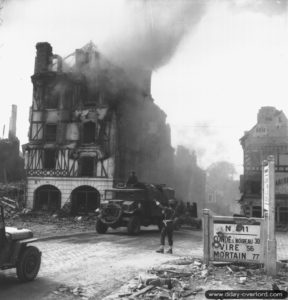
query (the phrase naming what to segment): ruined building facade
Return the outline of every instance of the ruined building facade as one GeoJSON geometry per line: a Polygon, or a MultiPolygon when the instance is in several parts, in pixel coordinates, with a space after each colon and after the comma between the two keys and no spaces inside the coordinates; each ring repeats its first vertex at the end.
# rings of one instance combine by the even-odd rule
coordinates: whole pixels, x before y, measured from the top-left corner
{"type": "Polygon", "coordinates": [[[276,201],[275,220],[278,225],[288,223],[288,120],[284,113],[273,107],[263,107],[258,111],[257,124],[240,139],[244,154],[244,174],[240,179],[240,190],[242,194],[240,202],[242,209],[246,216],[253,217],[261,217],[262,213],[261,190],[262,183],[261,170],[262,161],[267,159],[268,155],[273,155],[275,159],[275,197],[276,201]]]}
{"type": "Polygon", "coordinates": [[[71,204],[71,212],[92,212],[98,205],[105,189],[110,188],[117,183],[126,181],[130,171],[135,171],[140,181],[158,182],[169,182],[173,166],[173,151],[170,140],[170,129],[166,122],[166,115],[153,101],[150,91],[151,71],[134,68],[124,70],[113,65],[100,54],[91,42],[65,59],[53,53],[51,44],[44,42],[36,45],[35,71],[32,77],[33,89],[33,100],[30,112],[29,142],[23,148],[27,177],[26,206],[33,209],[57,210],[65,204],[71,204]]]}
{"type": "MultiPolygon", "coordinates": [[[[7,183],[12,182],[19,181],[23,180],[25,175],[23,171],[23,159],[20,155],[19,148],[20,143],[17,137],[16,132],[17,110],[17,106],[13,104],[12,107],[10,120],[9,127],[8,138],[0,138],[0,182],[7,183]]],[[[3,134],[4,136],[5,131],[4,129],[3,134]]]]}

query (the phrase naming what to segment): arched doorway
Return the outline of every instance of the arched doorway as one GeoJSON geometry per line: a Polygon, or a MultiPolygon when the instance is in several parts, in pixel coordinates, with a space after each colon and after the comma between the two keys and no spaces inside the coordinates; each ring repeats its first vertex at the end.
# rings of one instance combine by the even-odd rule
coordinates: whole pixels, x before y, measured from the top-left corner
{"type": "Polygon", "coordinates": [[[54,186],[50,185],[43,185],[36,189],[34,195],[34,209],[36,210],[55,211],[61,208],[61,193],[59,189],[54,186]]]}
{"type": "Polygon", "coordinates": [[[100,204],[100,193],[95,188],[88,186],[80,186],[72,191],[71,198],[71,213],[72,215],[81,214],[86,214],[90,212],[94,212],[96,208],[98,208],[100,204]]]}

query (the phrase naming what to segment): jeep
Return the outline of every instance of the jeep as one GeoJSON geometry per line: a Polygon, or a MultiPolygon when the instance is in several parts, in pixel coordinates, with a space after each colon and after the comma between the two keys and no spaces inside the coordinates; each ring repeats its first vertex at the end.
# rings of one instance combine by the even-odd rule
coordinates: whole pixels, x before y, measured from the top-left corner
{"type": "Polygon", "coordinates": [[[7,269],[16,268],[17,277],[20,281],[25,282],[31,281],[35,279],[38,273],[40,267],[41,261],[41,253],[36,247],[29,245],[34,242],[38,240],[33,237],[33,232],[27,229],[19,229],[12,227],[6,227],[4,220],[4,209],[0,202],[0,269],[4,270],[7,269]]]}

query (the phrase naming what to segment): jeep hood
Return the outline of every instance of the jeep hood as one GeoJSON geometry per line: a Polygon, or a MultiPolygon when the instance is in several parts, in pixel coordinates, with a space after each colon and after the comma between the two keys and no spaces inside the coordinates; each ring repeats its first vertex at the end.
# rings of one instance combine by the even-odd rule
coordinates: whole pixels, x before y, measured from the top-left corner
{"type": "Polygon", "coordinates": [[[13,227],[6,227],[5,229],[7,238],[11,238],[13,240],[21,240],[34,237],[33,236],[33,234],[31,230],[27,229],[20,229],[13,227]]]}

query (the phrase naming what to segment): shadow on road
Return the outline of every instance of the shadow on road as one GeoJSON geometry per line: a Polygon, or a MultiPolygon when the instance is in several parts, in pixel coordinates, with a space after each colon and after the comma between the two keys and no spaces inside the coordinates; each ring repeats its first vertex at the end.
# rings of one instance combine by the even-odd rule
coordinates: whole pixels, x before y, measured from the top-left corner
{"type": "Polygon", "coordinates": [[[10,270],[8,271],[0,271],[0,299],[7,300],[24,299],[35,300],[41,299],[57,287],[59,286],[59,282],[53,281],[47,278],[41,277],[35,279],[34,281],[26,283],[21,283],[17,278],[15,272],[10,270]]]}

